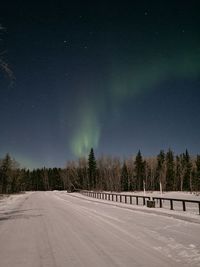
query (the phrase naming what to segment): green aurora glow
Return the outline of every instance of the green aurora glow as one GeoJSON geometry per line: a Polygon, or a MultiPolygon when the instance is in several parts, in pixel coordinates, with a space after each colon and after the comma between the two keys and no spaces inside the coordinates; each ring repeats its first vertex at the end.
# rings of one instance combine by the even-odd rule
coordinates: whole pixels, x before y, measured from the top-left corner
{"type": "MultiPolygon", "coordinates": [[[[101,133],[101,129],[99,119],[100,109],[104,109],[99,106],[99,101],[109,104],[108,103],[108,99],[110,99],[113,107],[115,110],[124,105],[127,99],[132,98],[139,97],[139,95],[148,93],[154,90],[157,85],[161,84],[169,79],[174,78],[182,79],[183,78],[196,78],[200,73],[200,57],[199,48],[189,47],[181,51],[178,50],[172,53],[168,56],[146,57],[145,62],[136,64],[121,64],[115,61],[114,68],[112,68],[109,84],[110,84],[110,92],[105,92],[101,96],[102,99],[96,98],[95,101],[95,107],[92,99],[88,106],[94,106],[90,109],[82,107],[82,112],[80,117],[79,115],[79,125],[75,130],[74,136],[72,138],[70,143],[73,154],[78,157],[83,156],[87,156],[91,147],[97,148],[99,144],[101,133]]],[[[104,117],[106,118],[106,113],[104,113],[104,117]]]]}
{"type": "Polygon", "coordinates": [[[150,58],[146,60],[146,63],[140,64],[136,66],[125,66],[124,68],[114,69],[113,72],[111,82],[111,95],[115,105],[119,105],[119,103],[124,102],[127,98],[134,97],[147,92],[154,89],[157,85],[162,83],[171,78],[194,78],[198,76],[200,72],[200,56],[199,49],[192,49],[181,53],[177,53],[167,58],[162,57],[154,59],[150,58]]]}
{"type": "Polygon", "coordinates": [[[86,156],[91,147],[96,148],[98,147],[100,135],[100,128],[98,120],[98,118],[95,113],[96,113],[95,110],[91,110],[85,109],[87,110],[84,110],[79,119],[79,126],[76,130],[70,143],[73,154],[78,157],[86,156]]]}

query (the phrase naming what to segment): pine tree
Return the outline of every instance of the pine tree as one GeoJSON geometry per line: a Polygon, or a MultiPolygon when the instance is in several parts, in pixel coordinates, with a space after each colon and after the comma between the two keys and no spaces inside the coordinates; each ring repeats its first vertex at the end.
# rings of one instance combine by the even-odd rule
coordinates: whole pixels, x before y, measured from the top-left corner
{"type": "Polygon", "coordinates": [[[155,189],[158,190],[159,190],[160,186],[160,182],[161,183],[163,188],[165,188],[165,168],[166,170],[165,161],[165,154],[163,150],[161,150],[157,157],[157,161],[156,176],[155,189]]]}
{"type": "Polygon", "coordinates": [[[181,190],[181,176],[182,172],[181,165],[181,161],[180,156],[177,155],[176,157],[175,166],[175,178],[176,176],[175,182],[175,186],[174,190],[177,191],[177,190],[181,190]]]}
{"type": "Polygon", "coordinates": [[[200,155],[197,155],[195,163],[196,165],[195,180],[195,187],[196,191],[200,191],[200,155]]]}
{"type": "Polygon", "coordinates": [[[166,155],[166,189],[167,191],[174,190],[175,178],[175,170],[174,157],[173,152],[169,149],[166,155]]]}
{"type": "Polygon", "coordinates": [[[9,154],[6,154],[5,158],[2,160],[0,169],[0,173],[1,189],[1,193],[8,193],[9,189],[10,181],[11,183],[12,167],[12,160],[9,154]]]}
{"type": "Polygon", "coordinates": [[[136,181],[136,189],[138,190],[142,190],[143,188],[143,182],[145,178],[145,167],[142,157],[140,150],[139,150],[136,156],[136,158],[134,163],[135,167],[134,170],[136,181]]]}
{"type": "Polygon", "coordinates": [[[183,154],[184,171],[183,180],[183,190],[187,191],[191,190],[191,174],[192,166],[190,157],[188,151],[186,150],[185,154],[183,154]]]}
{"type": "Polygon", "coordinates": [[[128,191],[129,189],[129,180],[127,167],[125,161],[122,167],[121,174],[121,190],[124,191],[128,191]]]}
{"type": "Polygon", "coordinates": [[[88,171],[89,183],[89,187],[90,191],[91,189],[95,189],[96,187],[96,161],[94,153],[93,148],[91,148],[88,159],[88,171]]]}

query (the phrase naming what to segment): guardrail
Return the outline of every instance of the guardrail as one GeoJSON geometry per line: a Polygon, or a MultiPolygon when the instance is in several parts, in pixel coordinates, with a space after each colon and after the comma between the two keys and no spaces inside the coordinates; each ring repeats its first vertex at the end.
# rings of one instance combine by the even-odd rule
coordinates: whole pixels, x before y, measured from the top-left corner
{"type": "Polygon", "coordinates": [[[98,198],[96,199],[108,200],[123,203],[130,204],[134,204],[134,199],[136,205],[140,205],[141,203],[140,199],[141,200],[142,198],[142,204],[145,205],[146,205],[146,200],[150,200],[150,197],[146,196],[134,195],[129,195],[113,193],[98,192],[94,191],[89,191],[83,190],[79,192],[89,197],[98,198]]]}
{"type": "Polygon", "coordinates": [[[180,199],[162,198],[164,197],[152,197],[153,201],[157,200],[158,202],[159,200],[159,207],[162,208],[163,206],[163,202],[164,200],[169,201],[170,205],[170,210],[174,210],[174,202],[182,202],[182,205],[183,211],[186,211],[186,203],[197,203],[198,205],[198,209],[199,213],[198,213],[200,216],[200,201],[196,200],[192,200],[180,199]]]}
{"type": "Polygon", "coordinates": [[[174,202],[182,202],[182,210],[185,211],[186,211],[186,203],[194,203],[198,204],[198,213],[200,216],[200,201],[196,200],[176,199],[160,197],[155,197],[136,195],[131,195],[114,193],[110,193],[94,191],[81,190],[80,193],[89,197],[91,197],[99,199],[113,201],[121,203],[131,204],[142,205],[146,205],[147,201],[146,203],[147,200],[152,200],[157,202],[157,205],[159,205],[159,208],[163,208],[163,202],[165,201],[169,201],[169,206],[170,210],[174,210],[174,202]],[[142,199],[142,203],[141,201],[142,199]]]}

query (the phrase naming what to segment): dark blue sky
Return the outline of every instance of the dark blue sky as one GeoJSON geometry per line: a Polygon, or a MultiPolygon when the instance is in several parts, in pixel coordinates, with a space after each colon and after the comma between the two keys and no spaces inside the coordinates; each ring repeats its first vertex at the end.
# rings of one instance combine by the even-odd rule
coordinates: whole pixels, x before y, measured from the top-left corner
{"type": "Polygon", "coordinates": [[[200,21],[198,1],[138,1],[116,3],[111,1],[99,4],[89,4],[77,2],[70,5],[68,1],[8,1],[1,5],[0,16],[0,25],[7,29],[1,31],[0,49],[7,52],[1,56],[8,63],[14,74],[15,80],[9,79],[2,70],[0,77],[0,123],[1,127],[0,142],[0,157],[8,152],[26,167],[57,166],[64,166],[67,160],[74,159],[87,154],[92,146],[97,155],[105,154],[123,157],[134,155],[140,149],[143,155],[157,155],[161,149],[171,148],[177,153],[181,153],[187,148],[192,155],[200,152],[200,47],[200,21]]]}

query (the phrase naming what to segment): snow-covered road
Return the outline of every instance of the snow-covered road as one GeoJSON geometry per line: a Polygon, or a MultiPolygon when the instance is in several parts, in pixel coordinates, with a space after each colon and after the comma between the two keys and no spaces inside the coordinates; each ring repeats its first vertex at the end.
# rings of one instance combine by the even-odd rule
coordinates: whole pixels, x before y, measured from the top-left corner
{"type": "Polygon", "coordinates": [[[33,192],[9,197],[0,201],[0,267],[33,267],[46,266],[50,267],[83,266],[89,267],[108,266],[133,266],[137,267],[144,266],[152,267],[179,266],[200,266],[200,224],[188,222],[157,214],[147,213],[106,204],[96,200],[85,198],[78,194],[70,194],[54,191],[56,192],[33,192]]]}

